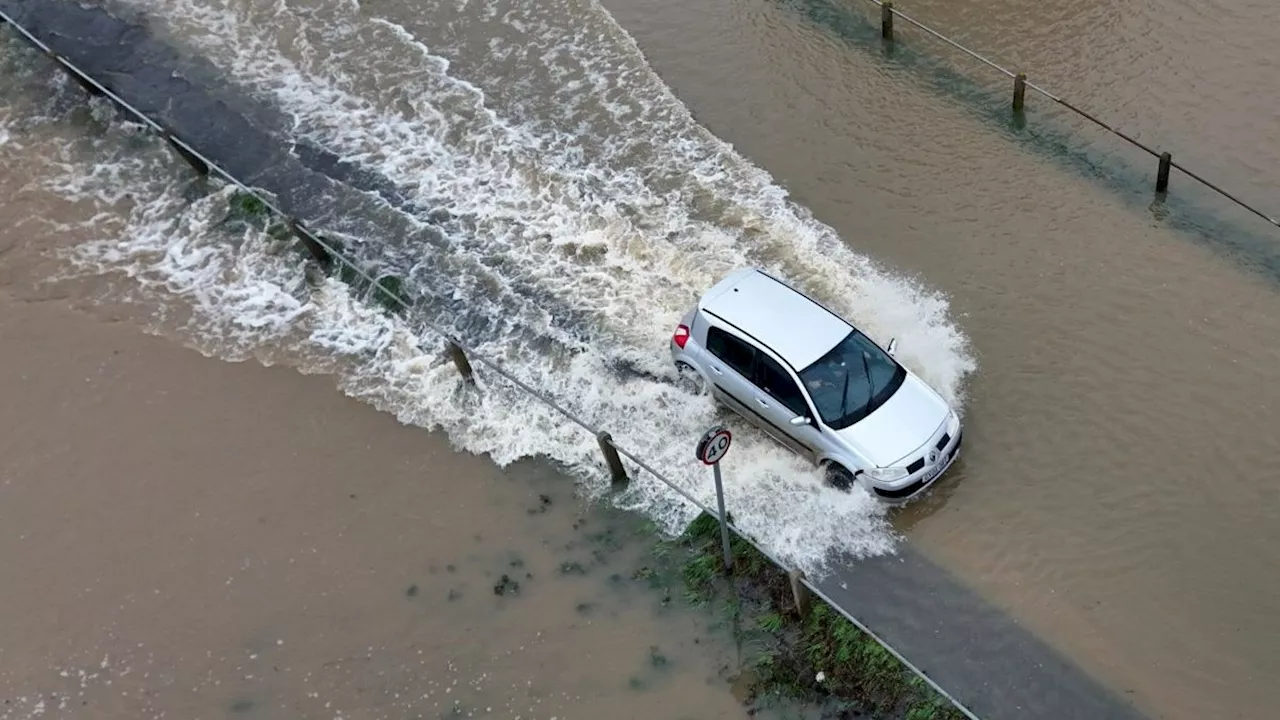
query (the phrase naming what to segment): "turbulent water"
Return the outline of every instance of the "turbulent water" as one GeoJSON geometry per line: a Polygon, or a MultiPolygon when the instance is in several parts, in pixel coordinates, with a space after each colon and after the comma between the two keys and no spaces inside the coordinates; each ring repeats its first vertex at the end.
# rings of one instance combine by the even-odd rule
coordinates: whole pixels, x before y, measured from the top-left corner
{"type": "MultiPolygon", "coordinates": [[[[916,280],[885,271],[795,204],[771,178],[702,128],[648,67],[634,43],[595,3],[423,3],[411,12],[390,3],[319,0],[264,2],[138,0],[127,7],[149,13],[154,28],[211,61],[245,92],[269,102],[291,120],[291,138],[329,151],[392,182],[403,201],[386,207],[431,230],[434,241],[421,246],[383,236],[345,238],[377,253],[431,299],[432,320],[634,452],[704,503],[715,503],[709,476],[693,459],[694,440],[721,415],[706,398],[688,396],[674,384],[666,343],[677,319],[718,277],[743,264],[768,268],[829,303],[883,343],[897,336],[900,359],[956,404],[975,361],[945,297],[916,280]]],[[[584,494],[602,499],[609,488],[595,438],[480,366],[478,389],[467,388],[442,353],[439,339],[357,300],[337,280],[308,284],[302,258],[268,235],[224,220],[232,188],[199,181],[153,137],[114,116],[105,101],[90,101],[40,57],[10,38],[4,42],[5,87],[0,95],[0,161],[39,155],[47,165],[30,171],[40,187],[86,203],[85,223],[98,239],[66,253],[72,272],[129,277],[116,290],[164,308],[159,322],[208,354],[232,360],[255,358],[338,375],[343,391],[396,414],[403,422],[443,429],[457,446],[504,463],[543,454],[577,471],[584,494]],[[79,124],[84,138],[68,144],[36,128],[79,124]]],[[[894,539],[883,510],[869,495],[824,489],[817,472],[732,418],[737,435],[725,466],[727,505],[739,525],[786,561],[816,574],[834,554],[866,555],[891,551],[894,539]]],[[[690,521],[697,509],[628,461],[632,485],[611,501],[648,514],[670,531],[690,521]]]]}

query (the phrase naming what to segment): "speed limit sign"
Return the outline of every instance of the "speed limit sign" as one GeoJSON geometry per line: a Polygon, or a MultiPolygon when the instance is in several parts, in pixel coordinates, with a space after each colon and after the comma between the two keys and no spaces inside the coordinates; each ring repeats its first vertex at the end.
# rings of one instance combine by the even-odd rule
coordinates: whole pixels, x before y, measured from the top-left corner
{"type": "Polygon", "coordinates": [[[698,459],[706,465],[715,465],[726,455],[731,443],[731,432],[722,426],[718,426],[708,431],[698,443],[697,452],[698,459]]]}
{"type": "Polygon", "coordinates": [[[731,443],[731,434],[728,429],[722,426],[715,426],[706,432],[698,443],[696,453],[701,462],[712,467],[716,493],[724,563],[727,571],[732,571],[732,558],[722,478],[719,463],[727,453],[731,443]]]}

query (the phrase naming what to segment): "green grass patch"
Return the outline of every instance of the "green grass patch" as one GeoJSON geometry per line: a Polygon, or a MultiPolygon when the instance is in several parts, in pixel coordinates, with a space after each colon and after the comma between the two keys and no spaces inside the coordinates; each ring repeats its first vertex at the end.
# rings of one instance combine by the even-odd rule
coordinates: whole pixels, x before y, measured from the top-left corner
{"type": "Polygon", "coordinates": [[[279,242],[283,242],[291,240],[293,236],[290,228],[286,223],[277,221],[270,224],[267,228],[266,232],[270,237],[279,242]]]}
{"type": "Polygon", "coordinates": [[[782,631],[785,626],[786,621],[782,614],[777,612],[770,612],[760,617],[757,621],[758,627],[764,631],[770,633],[778,633],[782,631]]]}
{"type": "MultiPolygon", "coordinates": [[[[367,301],[391,313],[401,313],[409,302],[406,280],[402,277],[388,272],[379,276],[366,269],[364,273],[332,253],[345,253],[344,244],[326,236],[322,238],[312,230],[304,230],[322,241],[321,249],[330,252],[332,263],[328,273],[350,287],[352,292],[367,301]],[[366,279],[366,275],[374,277],[375,283],[366,279]]],[[[261,230],[278,242],[287,241],[295,236],[288,222],[274,216],[267,204],[256,195],[238,189],[230,198],[226,220],[234,224],[246,224],[261,230]]],[[[305,242],[300,242],[298,248],[304,250],[305,242]]]]}
{"type": "Polygon", "coordinates": [[[705,604],[713,594],[715,581],[722,570],[722,562],[718,555],[712,554],[698,554],[685,563],[682,570],[682,574],[687,590],[686,596],[698,604],[705,604]]]}
{"type": "Polygon", "coordinates": [[[382,290],[376,286],[372,288],[373,300],[387,311],[398,312],[404,308],[396,298],[407,300],[404,291],[404,280],[396,275],[385,275],[376,279],[382,290]]]}
{"type": "MultiPolygon", "coordinates": [[[[374,275],[365,269],[365,273],[375,278],[377,285],[370,282],[357,268],[337,257],[333,257],[333,263],[330,271],[331,275],[350,287],[352,292],[390,313],[402,313],[406,307],[401,302],[411,304],[404,278],[393,274],[374,275]]],[[[342,246],[334,245],[340,251],[342,246]]]]}
{"type": "Polygon", "coordinates": [[[340,260],[335,258],[334,265],[334,275],[342,282],[358,290],[367,283],[355,267],[340,260]]]}
{"type": "Polygon", "coordinates": [[[750,636],[744,668],[756,676],[750,702],[767,705],[772,699],[808,702],[822,702],[907,720],[960,720],[964,716],[878,643],[825,603],[815,599],[808,618],[800,618],[795,607],[786,574],[745,540],[734,535],[730,541],[735,571],[731,581],[724,575],[719,525],[716,517],[703,512],[678,539],[660,542],[653,555],[670,559],[677,551],[686,602],[694,605],[712,607],[723,625],[732,625],[740,640],[750,636]]]}
{"type": "Polygon", "coordinates": [[[266,203],[255,195],[238,189],[229,202],[231,214],[243,218],[264,217],[270,212],[266,203]]]}
{"type": "Polygon", "coordinates": [[[519,582],[503,573],[498,583],[494,587],[494,594],[498,596],[513,596],[519,594],[520,587],[519,582]]]}
{"type": "Polygon", "coordinates": [[[565,575],[585,575],[587,572],[586,568],[580,563],[575,561],[565,561],[560,566],[560,572],[565,575]]]}
{"type": "Polygon", "coordinates": [[[256,194],[237,189],[227,202],[227,210],[219,224],[224,226],[234,234],[239,234],[248,229],[264,232],[277,242],[288,238],[292,234],[284,220],[275,215],[266,202],[256,194]]]}

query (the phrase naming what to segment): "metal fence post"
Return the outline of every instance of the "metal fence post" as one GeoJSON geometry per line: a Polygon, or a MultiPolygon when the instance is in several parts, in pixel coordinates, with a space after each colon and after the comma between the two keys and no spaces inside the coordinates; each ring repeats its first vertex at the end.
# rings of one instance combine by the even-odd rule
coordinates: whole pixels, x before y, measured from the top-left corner
{"type": "Polygon", "coordinates": [[[1156,185],[1156,192],[1163,193],[1168,189],[1171,166],[1171,153],[1165,152],[1160,155],[1156,185]]]}
{"type": "Polygon", "coordinates": [[[882,39],[893,41],[894,36],[894,19],[893,2],[887,1],[882,3],[881,8],[882,39]]]}

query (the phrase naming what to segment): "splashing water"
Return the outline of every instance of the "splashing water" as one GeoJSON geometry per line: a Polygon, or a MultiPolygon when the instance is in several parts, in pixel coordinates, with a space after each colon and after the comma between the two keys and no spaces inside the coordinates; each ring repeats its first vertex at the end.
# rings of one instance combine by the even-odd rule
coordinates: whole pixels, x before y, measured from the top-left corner
{"type": "MultiPolygon", "coordinates": [[[[247,92],[276,106],[292,119],[294,136],[382,176],[417,207],[447,213],[447,250],[397,246],[396,238],[362,239],[385,244],[411,285],[447,297],[455,316],[433,319],[642,458],[700,501],[714,506],[714,489],[691,449],[702,430],[723,416],[735,429],[735,447],[724,462],[727,503],[737,523],[782,560],[816,575],[836,552],[860,556],[893,550],[883,507],[863,492],[841,493],[822,486],[817,471],[702,397],[691,397],[674,384],[667,347],[670,330],[699,294],[726,272],[749,263],[774,271],[833,306],[878,339],[899,338],[899,358],[958,406],[963,378],[976,367],[963,334],[949,319],[946,297],[877,267],[787,199],[784,189],[697,124],[648,67],[631,40],[598,5],[468,6],[438,31],[456,42],[433,53],[422,29],[346,0],[234,4],[223,0],[136,0],[174,36],[196,48],[247,92]],[[467,68],[470,48],[460,36],[486,46],[485,60],[467,68]]],[[[576,471],[584,495],[603,499],[609,488],[594,437],[480,367],[478,389],[466,389],[434,339],[356,299],[336,280],[307,283],[302,260],[264,232],[224,224],[230,187],[192,197],[188,176],[159,143],[139,140],[117,121],[81,156],[51,143],[42,182],[49,190],[92,203],[102,213],[119,206],[122,187],[145,199],[102,227],[100,240],[78,247],[71,257],[81,271],[128,274],[147,298],[179,300],[191,309],[182,334],[206,354],[231,359],[283,357],[305,371],[337,374],[343,391],[393,413],[403,422],[444,430],[457,446],[504,463],[544,455],[576,471]]],[[[611,501],[652,516],[667,531],[679,531],[697,511],[652,476],[627,463],[633,483],[611,501]]],[[[38,138],[7,125],[0,153],[38,138]]]]}

